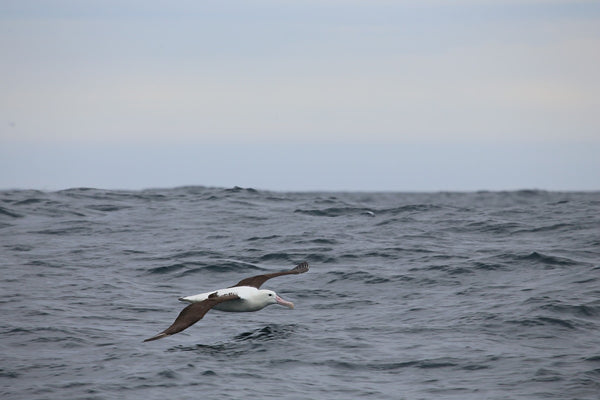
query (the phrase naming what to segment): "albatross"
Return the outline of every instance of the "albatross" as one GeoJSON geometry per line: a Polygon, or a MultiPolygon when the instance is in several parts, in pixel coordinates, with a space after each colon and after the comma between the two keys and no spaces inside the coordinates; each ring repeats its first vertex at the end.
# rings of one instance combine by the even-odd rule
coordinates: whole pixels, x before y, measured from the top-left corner
{"type": "Polygon", "coordinates": [[[294,304],[281,298],[276,292],[259,288],[263,283],[272,278],[284,275],[300,274],[309,271],[309,263],[303,262],[290,270],[264,274],[243,279],[235,285],[224,289],[179,298],[180,301],[192,303],[182,310],[171,326],[154,336],[144,340],[144,342],[156,340],[181,332],[197,322],[211,309],[230,312],[247,312],[258,311],[271,304],[277,304],[294,309],[294,304]]]}

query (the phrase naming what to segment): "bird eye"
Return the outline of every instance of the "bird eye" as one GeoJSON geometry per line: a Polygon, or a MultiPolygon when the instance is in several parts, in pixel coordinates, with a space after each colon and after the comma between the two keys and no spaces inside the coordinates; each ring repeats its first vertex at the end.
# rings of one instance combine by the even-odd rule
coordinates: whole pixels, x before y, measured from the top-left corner
{"type": "Polygon", "coordinates": [[[269,296],[272,296],[272,294],[269,294],[269,296]]]}

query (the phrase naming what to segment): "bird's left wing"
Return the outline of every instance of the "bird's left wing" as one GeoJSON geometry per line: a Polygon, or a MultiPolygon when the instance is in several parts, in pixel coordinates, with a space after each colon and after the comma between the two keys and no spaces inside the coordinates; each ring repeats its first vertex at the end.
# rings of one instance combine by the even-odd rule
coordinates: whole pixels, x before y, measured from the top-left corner
{"type": "Polygon", "coordinates": [[[216,291],[210,295],[207,299],[200,302],[193,303],[184,308],[180,313],[172,325],[162,332],[150,338],[144,340],[144,342],[156,340],[175,334],[184,330],[202,319],[205,314],[213,307],[222,302],[241,298],[235,294],[230,294],[218,296],[216,291]]]}

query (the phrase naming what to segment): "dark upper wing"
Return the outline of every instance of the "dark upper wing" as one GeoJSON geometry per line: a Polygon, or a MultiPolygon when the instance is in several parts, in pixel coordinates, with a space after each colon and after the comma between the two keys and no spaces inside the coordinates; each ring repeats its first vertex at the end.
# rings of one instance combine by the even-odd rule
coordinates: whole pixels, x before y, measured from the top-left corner
{"type": "Polygon", "coordinates": [[[240,298],[234,294],[230,294],[222,296],[217,296],[216,292],[209,296],[209,298],[200,302],[190,304],[182,310],[172,325],[162,332],[150,338],[144,340],[144,342],[160,339],[165,337],[182,331],[199,321],[213,306],[222,302],[240,298]]]}
{"type": "Polygon", "coordinates": [[[276,272],[252,277],[248,278],[242,280],[232,287],[245,286],[249,286],[254,287],[258,289],[263,283],[269,279],[280,276],[285,275],[296,274],[300,274],[309,271],[309,266],[307,262],[302,262],[292,269],[287,271],[276,272]]]}

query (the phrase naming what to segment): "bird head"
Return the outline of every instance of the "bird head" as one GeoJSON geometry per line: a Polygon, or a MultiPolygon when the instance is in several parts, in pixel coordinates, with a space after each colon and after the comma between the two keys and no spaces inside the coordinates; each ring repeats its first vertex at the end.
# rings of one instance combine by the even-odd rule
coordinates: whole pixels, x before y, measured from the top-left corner
{"type": "Polygon", "coordinates": [[[279,304],[283,306],[289,307],[290,309],[294,309],[294,304],[291,302],[284,300],[273,291],[271,290],[260,290],[261,298],[267,305],[272,304],[279,304]]]}

